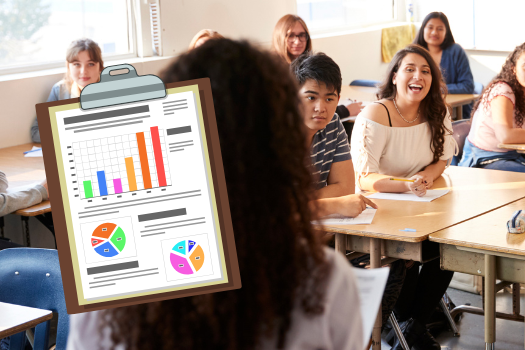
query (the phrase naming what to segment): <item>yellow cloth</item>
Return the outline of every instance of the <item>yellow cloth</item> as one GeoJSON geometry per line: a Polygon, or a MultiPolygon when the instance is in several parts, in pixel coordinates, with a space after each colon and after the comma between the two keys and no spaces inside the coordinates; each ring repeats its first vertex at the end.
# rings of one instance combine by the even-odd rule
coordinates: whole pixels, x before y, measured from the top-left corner
{"type": "Polygon", "coordinates": [[[388,28],[382,29],[382,41],[381,39],[382,56],[383,62],[390,62],[394,56],[399,50],[404,48],[408,45],[414,40],[416,33],[416,29],[414,24],[408,24],[410,25],[399,26],[388,28]]]}

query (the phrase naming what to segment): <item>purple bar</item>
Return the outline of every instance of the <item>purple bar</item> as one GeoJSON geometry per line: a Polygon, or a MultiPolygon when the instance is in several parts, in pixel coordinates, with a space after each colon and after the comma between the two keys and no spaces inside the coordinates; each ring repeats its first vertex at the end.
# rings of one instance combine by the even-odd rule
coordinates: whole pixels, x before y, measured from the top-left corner
{"type": "Polygon", "coordinates": [[[122,189],[121,179],[120,178],[118,179],[113,179],[114,188],[115,192],[115,194],[121,193],[123,192],[122,189]]]}

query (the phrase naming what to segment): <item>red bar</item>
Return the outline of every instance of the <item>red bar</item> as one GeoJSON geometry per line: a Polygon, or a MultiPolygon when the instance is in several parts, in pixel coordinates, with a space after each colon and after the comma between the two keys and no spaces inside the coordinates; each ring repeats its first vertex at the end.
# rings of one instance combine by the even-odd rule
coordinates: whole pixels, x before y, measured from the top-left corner
{"type": "Polygon", "coordinates": [[[159,185],[160,187],[167,186],[166,179],[165,170],[163,162],[159,133],[158,126],[150,127],[152,142],[154,153],[158,179],[159,185]]]}
{"type": "Polygon", "coordinates": [[[150,174],[145,141],[144,135],[143,131],[136,134],[138,147],[140,160],[143,179],[144,187],[146,189],[152,188],[151,178],[150,174]]]}

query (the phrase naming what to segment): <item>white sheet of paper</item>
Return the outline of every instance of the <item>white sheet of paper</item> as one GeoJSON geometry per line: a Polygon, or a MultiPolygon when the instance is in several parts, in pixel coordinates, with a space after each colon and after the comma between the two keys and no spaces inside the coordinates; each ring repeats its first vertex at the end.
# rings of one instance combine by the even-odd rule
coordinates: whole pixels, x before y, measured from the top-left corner
{"type": "Polygon", "coordinates": [[[429,202],[430,202],[438,198],[443,196],[450,191],[446,189],[444,190],[427,190],[427,192],[424,196],[420,197],[417,196],[411,192],[399,193],[375,193],[367,197],[373,199],[384,199],[404,201],[429,202]]]}
{"type": "MultiPolygon", "coordinates": [[[[28,153],[23,156],[27,157],[43,157],[42,151],[41,149],[38,151],[36,151],[28,153]]],[[[32,149],[33,150],[37,149],[40,147],[33,146],[32,149]]]]}
{"type": "Polygon", "coordinates": [[[325,217],[318,221],[314,221],[313,224],[324,225],[352,225],[367,224],[371,224],[377,210],[378,209],[368,208],[355,218],[347,217],[337,214],[333,214],[325,217]]]}
{"type": "Polygon", "coordinates": [[[363,323],[363,335],[364,343],[362,348],[364,349],[368,343],[372,332],[373,326],[375,322],[386,284],[389,272],[389,268],[368,269],[357,268],[353,268],[353,271],[356,277],[360,302],[360,306],[363,323]]]}

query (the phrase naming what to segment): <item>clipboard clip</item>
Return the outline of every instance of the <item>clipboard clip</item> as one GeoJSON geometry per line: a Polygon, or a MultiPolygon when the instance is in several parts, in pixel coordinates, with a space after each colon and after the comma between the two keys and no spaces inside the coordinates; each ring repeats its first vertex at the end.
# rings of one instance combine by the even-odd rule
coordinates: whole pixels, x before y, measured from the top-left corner
{"type": "Polygon", "coordinates": [[[107,66],[101,73],[100,78],[100,82],[90,84],[83,89],[80,96],[81,109],[85,110],[90,109],[117,105],[166,97],[166,93],[165,86],[161,79],[155,75],[147,75],[139,76],[133,66],[129,64],[107,66]],[[112,75],[110,73],[115,70],[129,69],[127,73],[112,75]]]}

